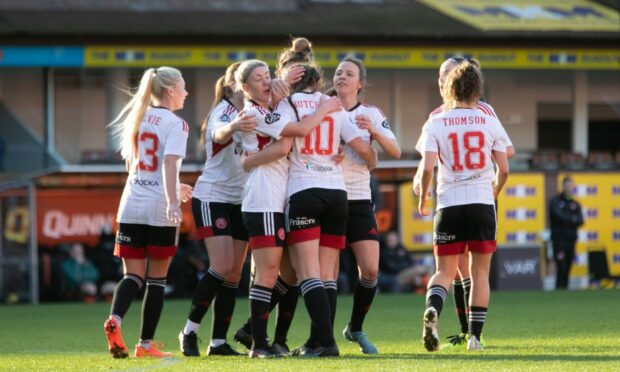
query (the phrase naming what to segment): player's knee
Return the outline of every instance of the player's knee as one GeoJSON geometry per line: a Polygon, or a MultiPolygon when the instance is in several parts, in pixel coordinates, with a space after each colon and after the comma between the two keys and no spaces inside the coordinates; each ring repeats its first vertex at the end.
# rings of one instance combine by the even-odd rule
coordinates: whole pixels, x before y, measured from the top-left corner
{"type": "Polygon", "coordinates": [[[371,267],[361,268],[361,276],[364,280],[369,281],[373,281],[377,279],[378,275],[378,268],[373,266],[374,267],[371,267]]]}

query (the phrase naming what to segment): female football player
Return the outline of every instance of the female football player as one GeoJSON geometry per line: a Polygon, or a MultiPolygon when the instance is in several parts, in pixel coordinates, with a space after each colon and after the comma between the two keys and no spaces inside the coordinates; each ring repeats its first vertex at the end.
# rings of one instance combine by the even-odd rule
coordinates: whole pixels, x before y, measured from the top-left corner
{"type": "Polygon", "coordinates": [[[419,213],[424,216],[429,215],[428,204],[430,187],[436,160],[441,158],[437,180],[437,208],[434,220],[434,247],[436,259],[436,272],[428,283],[426,309],[424,313],[423,341],[427,351],[436,351],[439,345],[438,321],[449,285],[456,276],[459,255],[467,249],[471,259],[472,291],[470,299],[468,350],[481,350],[480,337],[486,317],[490,293],[488,278],[492,253],[496,250],[496,223],[495,200],[507,180],[509,170],[506,152],[506,136],[499,120],[493,115],[477,108],[482,93],[483,81],[479,67],[468,61],[464,61],[447,74],[441,88],[441,94],[444,102],[443,109],[432,113],[423,128],[422,138],[418,143],[417,150],[422,153],[420,189],[419,213]],[[497,171],[494,176],[493,161],[497,164],[497,171]]]}
{"type": "Polygon", "coordinates": [[[184,80],[179,70],[170,67],[148,68],[144,73],[137,92],[123,109],[111,125],[119,131],[122,139],[120,150],[129,174],[121,199],[117,217],[118,223],[115,252],[123,261],[124,277],[116,286],[109,317],[103,324],[110,352],[114,358],[128,357],[128,351],[122,339],[121,323],[131,303],[146,281],[146,289],[143,301],[140,339],[134,350],[135,357],[163,357],[172,355],[158,350],[159,346],[152,340],[163,308],[164,292],[169,265],[177,249],[178,231],[181,220],[179,172],[182,160],[185,156],[189,125],[173,112],[183,108],[187,93],[184,80]]]}
{"type": "MultiPolygon", "coordinates": [[[[342,165],[347,192],[349,212],[347,227],[347,239],[356,258],[360,275],[354,293],[353,309],[350,320],[343,333],[346,340],[357,343],[364,354],[376,354],[379,352],[362,330],[364,319],[373,301],[377,286],[377,278],[379,266],[379,249],[376,220],[374,214],[374,205],[371,199],[370,182],[370,172],[368,166],[349,146],[345,146],[345,155],[342,165]]],[[[396,159],[400,158],[401,151],[387,120],[381,110],[376,107],[362,104],[360,99],[366,84],[366,70],[362,61],[350,57],[342,60],[335,72],[333,79],[333,86],[338,97],[347,111],[350,121],[362,129],[362,139],[369,144],[374,139],[388,155],[396,159]]]]}

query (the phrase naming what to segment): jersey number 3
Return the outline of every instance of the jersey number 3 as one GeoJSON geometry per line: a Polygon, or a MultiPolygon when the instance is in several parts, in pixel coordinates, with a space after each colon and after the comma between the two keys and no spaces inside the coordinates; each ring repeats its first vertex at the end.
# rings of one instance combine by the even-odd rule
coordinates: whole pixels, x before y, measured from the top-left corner
{"type": "Polygon", "coordinates": [[[158,166],[158,159],[157,155],[158,147],[158,138],[156,134],[148,132],[142,132],[139,137],[139,147],[144,156],[144,159],[139,161],[139,169],[145,171],[153,172],[157,170],[158,166]]]}
{"type": "MultiPolygon", "coordinates": [[[[471,132],[465,132],[462,137],[463,145],[465,149],[464,160],[465,168],[472,170],[481,169],[485,167],[485,155],[483,151],[484,143],[484,133],[479,131],[473,131],[471,132]]],[[[458,133],[451,133],[448,137],[451,143],[453,158],[454,160],[452,168],[453,171],[462,171],[464,168],[461,158],[458,133]]]]}
{"type": "Polygon", "coordinates": [[[333,153],[332,144],[333,146],[334,128],[334,122],[332,117],[326,116],[320,124],[316,127],[314,131],[305,137],[303,148],[300,150],[301,154],[310,155],[314,154],[321,155],[329,155],[333,153]],[[314,136],[314,145],[312,142],[314,136]]]}

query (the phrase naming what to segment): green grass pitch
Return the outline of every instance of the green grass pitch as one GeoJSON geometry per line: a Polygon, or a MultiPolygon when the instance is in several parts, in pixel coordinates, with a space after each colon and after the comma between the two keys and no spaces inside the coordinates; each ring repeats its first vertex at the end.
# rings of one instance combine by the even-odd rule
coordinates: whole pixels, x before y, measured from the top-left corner
{"type": "MultiPolygon", "coordinates": [[[[455,371],[512,370],[569,371],[573,370],[620,371],[620,290],[588,290],[563,292],[494,292],[484,333],[487,348],[483,352],[473,353],[464,350],[444,349],[434,353],[426,352],[421,341],[421,321],[424,303],[423,296],[405,295],[378,295],[366,321],[365,330],[382,354],[375,356],[362,356],[356,345],[343,340],[341,333],[350,314],[352,300],[351,296],[339,296],[335,332],[342,356],[338,358],[308,359],[251,360],[246,357],[216,357],[184,358],[178,350],[177,336],[185,321],[190,300],[167,300],[157,333],[156,338],[166,344],[165,350],[174,352],[174,357],[161,360],[134,359],[114,360],[108,354],[102,325],[108,311],[108,305],[103,303],[91,305],[70,303],[59,304],[0,306],[0,370],[115,371],[185,370],[238,371],[288,370],[293,371],[328,370],[372,371],[419,370],[455,371]]],[[[307,336],[309,320],[301,299],[290,336],[290,347],[298,346],[307,336]]],[[[124,337],[128,346],[136,343],[138,335],[140,303],[135,301],[123,324],[124,337]]],[[[446,304],[440,322],[440,334],[443,339],[458,329],[451,298],[446,304]]],[[[230,335],[240,326],[248,313],[246,299],[239,299],[231,328],[230,335]]],[[[200,333],[202,354],[208,345],[211,317],[209,312],[200,333]]],[[[274,315],[270,321],[270,334],[273,334],[274,315]]]]}

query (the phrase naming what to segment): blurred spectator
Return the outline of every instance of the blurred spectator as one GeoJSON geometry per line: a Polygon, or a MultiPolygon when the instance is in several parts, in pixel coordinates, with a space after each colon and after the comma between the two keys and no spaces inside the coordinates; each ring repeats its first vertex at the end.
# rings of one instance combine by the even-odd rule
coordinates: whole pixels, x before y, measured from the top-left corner
{"type": "Polygon", "coordinates": [[[91,256],[94,264],[100,273],[99,283],[99,292],[104,297],[107,302],[111,302],[116,285],[123,275],[121,260],[114,255],[115,240],[115,236],[111,225],[107,224],[102,228],[99,243],[93,251],[91,256]]]}
{"type": "Polygon", "coordinates": [[[404,286],[413,284],[411,276],[414,272],[413,260],[403,245],[401,244],[396,231],[390,231],[385,235],[384,244],[381,245],[381,255],[379,259],[379,289],[384,292],[398,293],[402,291],[404,286]]]}
{"type": "Polygon", "coordinates": [[[562,188],[561,193],[552,198],[549,203],[550,217],[551,237],[556,265],[556,289],[566,289],[568,284],[568,280],[571,267],[575,252],[575,246],[577,239],[577,229],[584,223],[580,205],[573,197],[573,191],[574,185],[573,180],[569,177],[565,177],[562,182],[562,188]]]}
{"type": "Polygon", "coordinates": [[[91,262],[86,259],[84,252],[84,246],[80,243],[75,243],[70,246],[68,257],[64,259],[62,263],[63,283],[65,292],[71,297],[80,297],[84,302],[91,303],[95,301],[97,293],[97,287],[96,283],[99,279],[99,273],[97,269],[91,262]]]}
{"type": "Polygon", "coordinates": [[[192,297],[195,289],[208,267],[208,257],[201,241],[190,239],[187,234],[180,234],[179,239],[178,249],[169,269],[167,295],[174,297],[192,297]]]}

